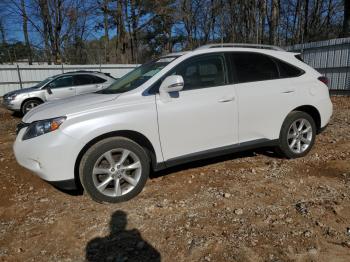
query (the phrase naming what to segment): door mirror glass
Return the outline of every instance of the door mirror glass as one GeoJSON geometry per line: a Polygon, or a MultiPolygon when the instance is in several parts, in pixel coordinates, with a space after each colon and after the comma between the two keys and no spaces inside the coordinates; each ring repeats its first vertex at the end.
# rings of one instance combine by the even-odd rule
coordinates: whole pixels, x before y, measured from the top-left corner
{"type": "Polygon", "coordinates": [[[47,85],[46,86],[45,88],[48,94],[52,94],[52,89],[51,91],[52,83],[51,83],[47,85]]]}
{"type": "Polygon", "coordinates": [[[182,90],[184,86],[184,81],[182,76],[180,75],[173,75],[166,77],[163,81],[159,89],[160,96],[164,101],[168,101],[171,97],[170,93],[174,92],[178,92],[182,90]]]}

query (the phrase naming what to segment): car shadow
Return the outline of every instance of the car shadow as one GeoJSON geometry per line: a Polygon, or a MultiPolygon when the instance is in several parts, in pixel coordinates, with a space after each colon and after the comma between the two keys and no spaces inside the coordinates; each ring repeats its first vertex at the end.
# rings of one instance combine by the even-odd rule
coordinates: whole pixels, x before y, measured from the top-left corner
{"type": "Polygon", "coordinates": [[[127,222],[127,215],[124,211],[118,210],[112,214],[110,222],[110,232],[107,236],[90,240],[86,246],[86,253],[85,257],[86,261],[152,261],[161,261],[161,255],[153,246],[143,239],[139,230],[136,229],[126,230],[127,222]]]}
{"type": "Polygon", "coordinates": [[[249,157],[253,157],[259,154],[272,158],[283,159],[283,157],[276,153],[273,148],[266,147],[264,148],[260,148],[252,150],[248,150],[239,152],[211,158],[190,162],[185,164],[181,164],[177,166],[166,168],[166,169],[154,172],[151,172],[150,177],[151,179],[160,177],[172,174],[180,171],[184,171],[190,169],[197,168],[209,165],[227,161],[237,159],[249,157]]]}
{"type": "MultiPolygon", "coordinates": [[[[227,161],[232,160],[243,158],[252,157],[259,155],[263,155],[270,158],[280,159],[284,159],[282,156],[275,152],[273,148],[267,147],[263,148],[260,148],[252,150],[248,150],[239,152],[211,158],[190,162],[185,164],[181,164],[177,166],[171,167],[158,171],[151,171],[149,177],[151,179],[157,178],[173,174],[177,172],[184,171],[190,169],[202,167],[209,165],[227,161]]],[[[72,196],[78,196],[83,195],[84,191],[81,185],[77,184],[78,188],[75,190],[65,190],[60,188],[54,187],[58,190],[72,196]]]]}
{"type": "Polygon", "coordinates": [[[16,118],[21,119],[23,118],[23,114],[20,112],[14,111],[14,113],[13,111],[11,115],[16,118]]]}

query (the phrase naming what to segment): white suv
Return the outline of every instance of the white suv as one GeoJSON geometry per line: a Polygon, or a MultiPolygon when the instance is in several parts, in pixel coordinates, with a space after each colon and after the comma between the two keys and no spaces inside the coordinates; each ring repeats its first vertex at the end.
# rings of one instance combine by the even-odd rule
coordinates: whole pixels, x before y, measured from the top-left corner
{"type": "Polygon", "coordinates": [[[312,147],[316,136],[328,123],[332,114],[332,107],[325,77],[298,59],[297,54],[286,52],[273,46],[260,46],[224,44],[205,46],[190,52],[170,54],[136,68],[106,89],[95,93],[66,99],[41,105],[27,113],[17,129],[18,135],[14,145],[15,154],[18,162],[52,184],[62,188],[71,189],[81,185],[92,198],[99,202],[119,202],[128,200],[137,195],[143,188],[151,170],[156,170],[187,162],[256,147],[267,146],[274,146],[289,159],[306,155],[312,147]]]}
{"type": "Polygon", "coordinates": [[[45,102],[64,98],[99,91],[111,85],[116,79],[106,73],[90,71],[76,71],[74,72],[69,72],[47,78],[31,88],[25,88],[9,92],[3,96],[3,105],[9,110],[21,112],[23,115],[35,107],[45,102]]]}

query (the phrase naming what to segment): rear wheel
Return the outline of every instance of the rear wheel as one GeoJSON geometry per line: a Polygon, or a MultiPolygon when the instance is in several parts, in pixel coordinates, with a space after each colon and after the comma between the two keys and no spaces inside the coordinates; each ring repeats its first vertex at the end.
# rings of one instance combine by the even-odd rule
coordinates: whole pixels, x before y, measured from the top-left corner
{"type": "Polygon", "coordinates": [[[23,103],[21,110],[22,114],[24,115],[32,109],[41,104],[42,104],[42,101],[41,101],[37,99],[30,99],[23,103]]]}
{"type": "Polygon", "coordinates": [[[147,154],[141,146],[131,140],[121,137],[105,139],[97,143],[88,150],[83,157],[80,166],[80,180],[87,194],[93,199],[98,202],[105,202],[114,203],[126,201],[138,195],[142,190],[147,180],[149,174],[150,166],[149,160],[147,154]]]}
{"type": "Polygon", "coordinates": [[[314,121],[312,117],[308,114],[304,112],[298,111],[293,111],[288,115],[283,124],[281,129],[279,141],[279,149],[278,151],[288,158],[295,158],[305,156],[311,149],[314,143],[316,134],[316,126],[314,121]]]}

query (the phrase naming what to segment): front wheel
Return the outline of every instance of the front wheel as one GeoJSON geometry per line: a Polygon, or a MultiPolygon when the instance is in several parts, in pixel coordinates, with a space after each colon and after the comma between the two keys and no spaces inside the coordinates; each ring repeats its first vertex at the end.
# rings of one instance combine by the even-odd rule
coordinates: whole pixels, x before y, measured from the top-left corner
{"type": "Polygon", "coordinates": [[[145,151],[141,146],[129,139],[121,137],[108,138],[101,141],[92,146],[85,154],[82,159],[79,170],[81,183],[86,193],[94,200],[98,202],[104,202],[115,203],[129,200],[139,194],[142,190],[148,178],[150,167],[149,159],[145,151]]]}
{"type": "Polygon", "coordinates": [[[34,108],[43,103],[41,102],[43,101],[41,101],[37,99],[29,99],[31,100],[27,100],[22,106],[21,111],[23,115],[24,115],[34,108]]]}
{"type": "Polygon", "coordinates": [[[278,151],[288,158],[296,158],[304,156],[310,151],[314,143],[316,134],[316,126],[314,121],[312,117],[308,114],[304,112],[298,111],[293,111],[288,115],[283,124],[281,129],[279,141],[279,146],[278,151]]]}

